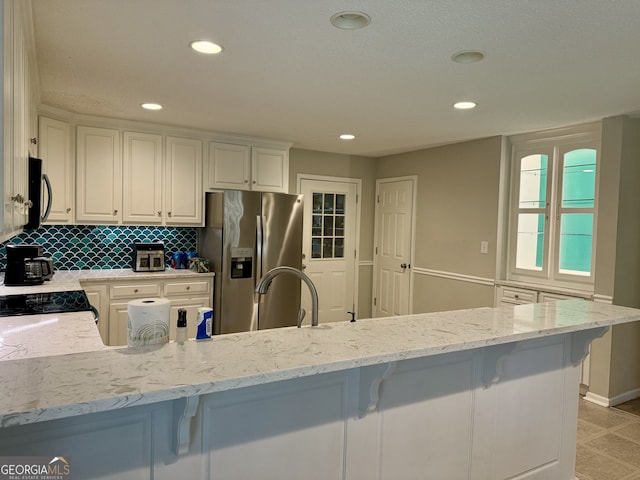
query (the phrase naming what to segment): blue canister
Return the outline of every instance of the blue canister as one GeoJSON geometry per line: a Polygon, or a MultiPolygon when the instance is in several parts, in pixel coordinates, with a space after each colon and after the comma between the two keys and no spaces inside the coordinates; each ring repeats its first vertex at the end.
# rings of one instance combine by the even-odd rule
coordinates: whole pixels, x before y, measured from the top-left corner
{"type": "Polygon", "coordinates": [[[179,252],[173,252],[171,258],[171,267],[174,269],[179,269],[183,268],[182,265],[182,252],[177,251],[179,252]]]}
{"type": "Polygon", "coordinates": [[[188,256],[187,252],[180,252],[180,266],[179,268],[183,269],[187,269],[188,267],[188,256]]]}

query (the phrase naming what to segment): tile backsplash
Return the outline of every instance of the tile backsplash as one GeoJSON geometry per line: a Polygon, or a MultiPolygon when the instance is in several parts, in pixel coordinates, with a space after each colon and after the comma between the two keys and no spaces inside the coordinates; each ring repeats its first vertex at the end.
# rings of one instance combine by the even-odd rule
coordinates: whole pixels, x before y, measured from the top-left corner
{"type": "Polygon", "coordinates": [[[22,243],[38,244],[43,246],[43,255],[52,258],[56,270],[114,269],[131,268],[131,244],[135,241],[164,241],[166,256],[166,264],[168,265],[172,253],[176,251],[193,251],[197,249],[197,229],[190,227],[157,227],[121,226],[57,225],[55,226],[43,226],[34,230],[28,230],[0,245],[0,271],[6,270],[6,245],[22,243]]]}

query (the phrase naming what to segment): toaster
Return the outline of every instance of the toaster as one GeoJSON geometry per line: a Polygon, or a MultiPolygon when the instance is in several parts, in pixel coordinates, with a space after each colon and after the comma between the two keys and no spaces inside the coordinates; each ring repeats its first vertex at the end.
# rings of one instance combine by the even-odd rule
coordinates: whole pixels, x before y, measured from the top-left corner
{"type": "Polygon", "coordinates": [[[161,242],[150,243],[152,242],[134,242],[132,249],[132,270],[138,272],[144,272],[163,271],[165,268],[165,251],[164,244],[161,242]]]}

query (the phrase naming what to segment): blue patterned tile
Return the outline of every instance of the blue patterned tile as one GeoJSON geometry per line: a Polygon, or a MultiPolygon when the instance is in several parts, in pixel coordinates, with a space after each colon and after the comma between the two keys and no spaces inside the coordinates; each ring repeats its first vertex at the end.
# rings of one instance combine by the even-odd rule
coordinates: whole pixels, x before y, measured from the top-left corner
{"type": "Polygon", "coordinates": [[[166,264],[170,264],[171,254],[176,251],[197,251],[197,229],[189,227],[171,227],[97,226],[77,225],[79,226],[44,226],[34,230],[28,230],[0,245],[0,270],[6,269],[6,244],[35,243],[43,246],[43,255],[53,258],[55,269],[60,270],[105,269],[122,269],[131,267],[131,244],[135,241],[164,241],[166,256],[166,264]]]}

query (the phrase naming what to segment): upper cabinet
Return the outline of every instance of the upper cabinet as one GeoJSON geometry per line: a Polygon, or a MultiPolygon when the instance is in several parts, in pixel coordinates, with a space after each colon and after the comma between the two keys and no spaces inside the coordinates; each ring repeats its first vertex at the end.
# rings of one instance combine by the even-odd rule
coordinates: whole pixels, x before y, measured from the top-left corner
{"type": "Polygon", "coordinates": [[[47,223],[62,224],[74,224],[74,171],[72,159],[70,127],[68,123],[45,117],[39,117],[39,156],[43,161],[43,173],[47,174],[52,185],[52,190],[56,192],[52,197],[53,201],[47,223]]]}
{"type": "Polygon", "coordinates": [[[164,209],[166,213],[166,225],[186,225],[201,224],[203,220],[203,205],[204,201],[202,185],[202,142],[199,140],[173,137],[168,136],[166,140],[164,209]]]}
{"type": "Polygon", "coordinates": [[[120,131],[113,129],[77,126],[76,199],[77,208],[76,219],[78,223],[101,224],[117,224],[121,222],[122,214],[122,165],[120,151],[120,131]]]}
{"type": "Polygon", "coordinates": [[[76,168],[76,197],[77,207],[76,222],[81,223],[150,225],[183,225],[198,226],[202,224],[203,197],[202,188],[202,142],[198,140],[167,136],[163,147],[163,135],[125,131],[122,135],[123,141],[122,157],[120,153],[120,130],[82,126],[77,126],[76,168]]]}
{"type": "Polygon", "coordinates": [[[207,188],[214,189],[226,189],[249,190],[251,179],[251,148],[248,146],[211,142],[209,145],[209,166],[207,179],[207,188]]]}
{"type": "Polygon", "coordinates": [[[138,224],[162,224],[163,216],[163,209],[162,205],[163,197],[163,152],[161,135],[129,132],[124,132],[123,139],[123,223],[138,224]]]}
{"type": "Polygon", "coordinates": [[[13,0],[5,0],[1,5],[3,16],[2,48],[3,86],[1,151],[3,155],[2,162],[2,197],[3,205],[0,211],[0,240],[4,240],[19,233],[27,222],[30,203],[28,196],[28,158],[34,145],[31,140],[35,137],[35,122],[33,94],[34,89],[33,60],[27,47],[30,34],[29,23],[25,21],[24,3],[13,0]]]}
{"type": "Polygon", "coordinates": [[[252,189],[267,192],[281,192],[288,193],[288,188],[289,156],[287,150],[281,150],[269,148],[253,147],[251,167],[252,175],[252,189]]]}
{"type": "Polygon", "coordinates": [[[288,181],[289,159],[288,150],[211,142],[209,146],[209,157],[207,181],[206,187],[210,190],[230,189],[251,190],[270,192],[288,192],[288,181]]]}
{"type": "MultiPolygon", "coordinates": [[[[93,117],[61,111],[51,107],[40,106],[39,133],[39,154],[43,161],[44,170],[52,181],[53,205],[47,224],[203,226],[204,189],[235,189],[277,192],[288,192],[289,145],[278,142],[237,138],[248,145],[211,141],[200,132],[182,129],[175,129],[130,121],[93,117]]],[[[236,137],[223,137],[234,141],[236,137]]]]}

